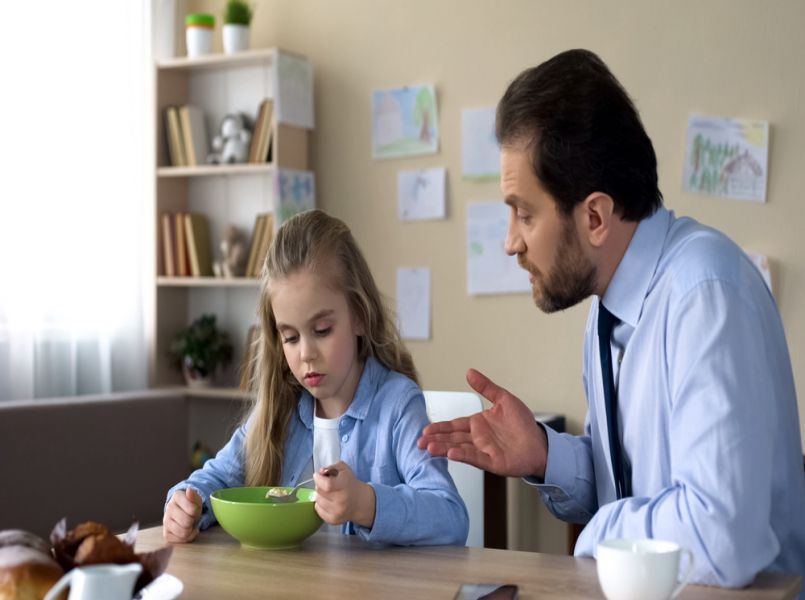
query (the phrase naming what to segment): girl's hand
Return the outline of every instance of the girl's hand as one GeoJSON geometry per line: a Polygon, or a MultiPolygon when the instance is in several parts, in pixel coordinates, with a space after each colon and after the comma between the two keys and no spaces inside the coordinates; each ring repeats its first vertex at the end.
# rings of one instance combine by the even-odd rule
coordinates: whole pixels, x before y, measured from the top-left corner
{"type": "Polygon", "coordinates": [[[194,489],[188,488],[174,492],[166,508],[163,518],[163,537],[167,543],[188,543],[193,541],[200,531],[194,526],[202,511],[202,499],[194,489]]]}
{"type": "Polygon", "coordinates": [[[314,478],[316,485],[316,496],[315,509],[324,522],[333,525],[338,525],[349,521],[368,528],[372,527],[374,522],[376,501],[374,489],[369,485],[357,479],[354,473],[346,463],[340,461],[326,468],[336,468],[339,473],[335,476],[328,476],[324,475],[325,468],[320,469],[318,473],[314,473],[314,478]]]}

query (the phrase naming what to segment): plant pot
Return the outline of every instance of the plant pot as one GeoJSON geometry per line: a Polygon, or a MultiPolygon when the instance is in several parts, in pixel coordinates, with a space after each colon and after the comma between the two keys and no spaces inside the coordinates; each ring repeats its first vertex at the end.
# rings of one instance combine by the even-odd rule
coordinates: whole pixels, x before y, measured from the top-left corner
{"type": "Polygon", "coordinates": [[[186,39],[187,53],[188,57],[196,57],[211,53],[213,44],[214,16],[203,14],[192,14],[186,16],[186,39]]]}
{"type": "Polygon", "coordinates": [[[198,371],[186,365],[183,365],[182,372],[188,387],[195,388],[207,388],[211,387],[213,378],[211,374],[203,375],[198,371]]]}
{"type": "Polygon", "coordinates": [[[225,54],[230,54],[247,50],[249,49],[249,41],[250,29],[248,25],[232,24],[223,24],[223,46],[225,54]]]}

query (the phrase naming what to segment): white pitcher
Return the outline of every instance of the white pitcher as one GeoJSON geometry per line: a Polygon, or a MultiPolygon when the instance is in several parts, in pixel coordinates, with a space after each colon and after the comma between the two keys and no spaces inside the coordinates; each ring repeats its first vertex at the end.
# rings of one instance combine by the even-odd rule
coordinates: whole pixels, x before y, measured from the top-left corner
{"type": "Polygon", "coordinates": [[[106,564],[93,565],[75,568],[66,573],[49,591],[44,600],[54,600],[65,587],[70,586],[69,600],[131,600],[135,583],[142,569],[142,565],[137,562],[124,565],[106,564]]]}

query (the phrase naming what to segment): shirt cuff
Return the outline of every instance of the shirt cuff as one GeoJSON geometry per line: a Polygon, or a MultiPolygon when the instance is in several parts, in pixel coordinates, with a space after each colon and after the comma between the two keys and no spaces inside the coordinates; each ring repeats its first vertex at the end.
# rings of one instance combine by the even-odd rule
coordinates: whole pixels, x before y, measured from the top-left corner
{"type": "Polygon", "coordinates": [[[575,487],[576,467],[575,450],[571,442],[548,426],[542,425],[547,435],[548,447],[547,461],[544,480],[533,476],[522,478],[526,483],[534,487],[553,500],[559,501],[571,496],[575,487]]]}
{"type": "Polygon", "coordinates": [[[375,509],[375,519],[372,527],[368,528],[359,524],[353,523],[356,534],[364,540],[372,542],[382,542],[400,538],[407,519],[399,512],[406,510],[403,504],[398,502],[397,496],[392,488],[385,485],[369,482],[368,484],[374,489],[376,502],[375,509]]]}

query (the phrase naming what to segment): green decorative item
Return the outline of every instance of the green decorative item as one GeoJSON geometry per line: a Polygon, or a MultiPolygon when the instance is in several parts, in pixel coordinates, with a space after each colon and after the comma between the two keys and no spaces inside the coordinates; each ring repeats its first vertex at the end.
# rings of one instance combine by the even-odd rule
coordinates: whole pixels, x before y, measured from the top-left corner
{"type": "Polygon", "coordinates": [[[205,314],[177,333],[173,340],[170,349],[171,355],[176,363],[182,370],[189,385],[195,387],[204,387],[209,385],[218,367],[227,365],[231,361],[233,348],[228,335],[217,328],[215,315],[205,314]]]}
{"type": "MultiPolygon", "coordinates": [[[[305,539],[317,531],[323,522],[314,509],[315,489],[301,488],[297,493],[298,501],[293,503],[275,503],[269,498],[265,497],[269,487],[238,487],[218,490],[211,495],[211,503],[214,515],[224,530],[247,547],[267,549],[282,549],[296,547],[305,539]]],[[[283,488],[289,491],[293,488],[283,488]]]]}
{"type": "Polygon", "coordinates": [[[229,0],[226,5],[224,16],[224,24],[231,24],[242,25],[249,26],[253,15],[252,6],[247,2],[243,0],[229,0]]]}
{"type": "Polygon", "coordinates": [[[250,4],[244,0],[228,0],[224,14],[223,39],[224,53],[229,54],[243,51],[249,49],[250,24],[253,14],[253,10],[250,4]]]}

